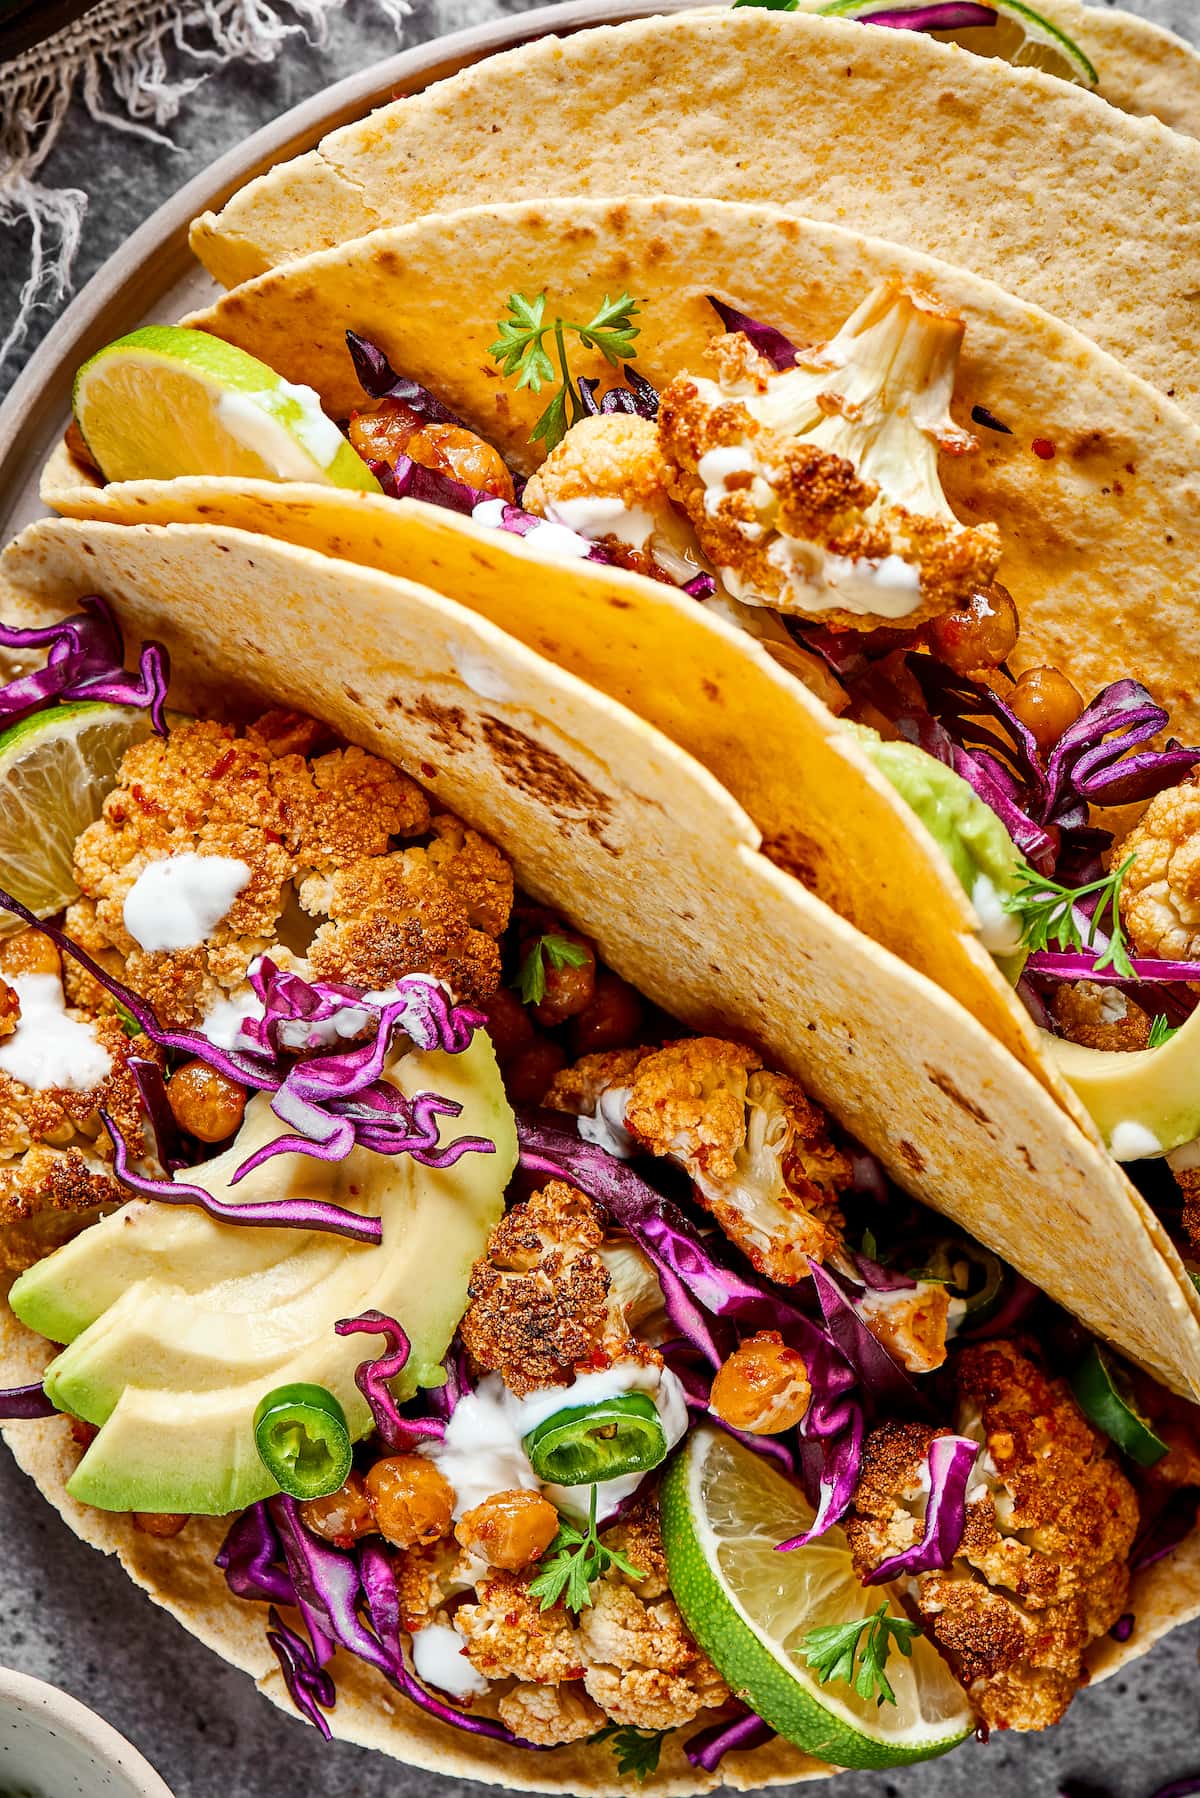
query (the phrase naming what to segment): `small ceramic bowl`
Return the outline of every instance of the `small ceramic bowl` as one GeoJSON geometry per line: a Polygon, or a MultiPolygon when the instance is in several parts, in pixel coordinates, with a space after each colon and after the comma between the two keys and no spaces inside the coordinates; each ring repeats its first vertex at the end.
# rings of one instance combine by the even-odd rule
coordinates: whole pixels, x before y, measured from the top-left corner
{"type": "Polygon", "coordinates": [[[108,1724],[77,1700],[54,1687],[20,1673],[0,1669],[0,1798],[83,1798],[173,1798],[167,1787],[143,1757],[108,1724]]]}

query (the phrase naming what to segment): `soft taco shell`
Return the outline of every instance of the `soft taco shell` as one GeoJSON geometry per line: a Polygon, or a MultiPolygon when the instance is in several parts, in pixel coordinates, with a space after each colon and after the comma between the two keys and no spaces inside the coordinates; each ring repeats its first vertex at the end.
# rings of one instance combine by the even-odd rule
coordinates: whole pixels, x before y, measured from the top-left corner
{"type": "MultiPolygon", "coordinates": [[[[224,708],[231,694],[305,706],[366,746],[392,756],[511,851],[524,884],[598,934],[605,957],[700,1028],[746,1025],[807,1078],[816,1092],[838,1090],[843,1114],[872,1122],[875,1141],[915,1190],[947,1179],[963,1222],[1037,1276],[1050,1244],[1062,1243],[1047,1290],[1140,1319],[1139,1331],[1173,1362],[1182,1350],[1195,1383],[1195,1327],[1137,1209],[1089,1166],[1089,1145],[1073,1142],[1040,1088],[936,990],[865,941],[757,855],[753,827],[707,775],[647,727],[472,616],[415,586],[247,535],[212,529],[67,525],[35,525],[3,557],[4,611],[45,616],[98,587],[112,599],[128,633],[165,637],[177,662],[179,699],[224,708]],[[887,1020],[904,1016],[903,1045],[887,1020]]],[[[80,1537],[119,1557],[134,1581],[281,1705],[288,1703],[264,1637],[264,1608],[233,1598],[212,1563],[224,1526],[194,1519],[182,1537],[166,1542],[136,1532],[130,1519],[77,1506],[64,1488],[78,1454],[62,1421],[8,1424],[3,1432],[17,1459],[80,1537]]],[[[436,1771],[524,1788],[616,1792],[609,1764],[580,1744],[535,1757],[472,1741],[414,1711],[359,1663],[339,1664],[335,1733],[436,1771]]],[[[1140,1621],[1135,1639],[1119,1651],[1101,1648],[1107,1672],[1200,1608],[1200,1570],[1195,1536],[1133,1597],[1140,1621]]],[[[817,1776],[822,1769],[779,1742],[726,1763],[719,1777],[739,1789],[817,1776]]],[[[39,1379],[51,1350],[0,1306],[0,1386],[39,1379]]],[[[687,1768],[674,1741],[650,1790],[681,1794],[718,1783],[687,1768]]]]}
{"type": "Polygon", "coordinates": [[[659,193],[786,204],[789,209],[884,236],[967,266],[1076,326],[1193,411],[1200,411],[1200,311],[1195,298],[1200,232],[1200,144],[1150,119],[1133,119],[1082,89],[907,32],[752,8],[688,12],[546,39],[491,58],[328,136],[318,149],[249,183],[217,217],[206,213],[193,227],[193,248],[225,285],[376,229],[459,208],[557,196],[659,193]]]}
{"type": "Polygon", "coordinates": [[[709,773],[642,721],[472,613],[416,584],[245,533],[195,525],[123,526],[51,520],[31,527],[0,558],[0,573],[14,588],[59,604],[98,589],[112,601],[129,641],[165,640],[183,700],[224,713],[232,690],[301,708],[398,764],[501,845],[526,891],[559,907],[596,940],[606,961],[689,1027],[750,1036],[881,1158],[899,1182],[990,1245],[1039,1286],[1175,1389],[1200,1394],[1200,1299],[1156,1218],[1107,1155],[1067,1119],[1044,1088],[941,990],[868,940],[759,853],[760,832],[709,773]]]}

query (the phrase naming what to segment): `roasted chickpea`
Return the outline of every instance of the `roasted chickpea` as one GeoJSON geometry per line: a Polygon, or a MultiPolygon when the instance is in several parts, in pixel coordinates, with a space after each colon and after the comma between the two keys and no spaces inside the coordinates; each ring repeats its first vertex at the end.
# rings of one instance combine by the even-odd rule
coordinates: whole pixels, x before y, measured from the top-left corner
{"type": "Polygon", "coordinates": [[[633,987],[608,970],[602,970],[596,974],[594,995],[589,1005],[571,1020],[571,1041],[573,1056],[579,1056],[628,1046],[635,1042],[643,1024],[644,1010],[641,998],[633,987]]]}
{"type": "Polygon", "coordinates": [[[532,1045],[535,1040],[535,1032],[527,1008],[511,988],[501,987],[481,1005],[487,1019],[486,1028],[494,1047],[499,1065],[503,1068],[507,1067],[517,1055],[532,1045]]]}
{"type": "Polygon", "coordinates": [[[189,1514],[151,1513],[133,1513],[133,1526],[142,1533],[165,1539],[174,1537],[181,1532],[189,1520],[189,1514]]]}
{"type": "Polygon", "coordinates": [[[711,1405],[717,1416],[734,1428],[754,1434],[779,1434],[799,1423],[807,1411],[812,1392],[801,1353],[785,1345],[778,1332],[761,1332],[735,1349],[719,1370],[711,1388],[711,1405]]]}
{"type": "Polygon", "coordinates": [[[352,414],[347,433],[354,448],[367,459],[394,463],[399,456],[408,455],[414,462],[512,503],[515,493],[511,476],[499,453],[474,433],[453,424],[426,422],[407,404],[395,398],[384,398],[373,411],[352,414]]]}
{"type": "Polygon", "coordinates": [[[1007,697],[1009,707],[1031,732],[1043,753],[1052,750],[1066,731],[1076,722],[1084,708],[1083,699],[1074,686],[1057,668],[1037,667],[1024,671],[1007,697]]]}
{"type": "Polygon", "coordinates": [[[363,1536],[373,1533],[376,1528],[374,1515],[363,1478],[357,1471],[352,1471],[345,1483],[336,1492],[320,1498],[301,1502],[299,1510],[303,1522],[316,1534],[340,1547],[349,1547],[363,1536]]]}
{"type": "Polygon", "coordinates": [[[41,932],[27,927],[8,936],[0,937],[0,974],[10,979],[20,975],[39,974],[61,975],[61,958],[53,942],[41,932]]]}
{"type": "Polygon", "coordinates": [[[927,637],[931,651],[958,674],[968,674],[985,669],[999,667],[1014,650],[1019,634],[1019,618],[1012,597],[1002,585],[995,583],[972,596],[964,607],[945,613],[927,626],[927,637]]]}
{"type": "Polygon", "coordinates": [[[246,1091],[228,1076],[199,1060],[190,1060],[182,1065],[168,1080],[166,1090],[173,1116],[182,1130],[206,1143],[218,1143],[226,1140],[241,1127],[247,1101],[246,1091]]]}
{"type": "Polygon", "coordinates": [[[516,1105],[540,1105],[553,1078],[566,1064],[567,1056],[561,1045],[547,1038],[537,1038],[528,1048],[519,1053],[505,1069],[505,1086],[510,1101],[516,1105]]]}
{"type": "Polygon", "coordinates": [[[594,950],[587,940],[575,932],[557,931],[552,934],[554,944],[570,945],[569,953],[576,959],[564,960],[562,949],[557,951],[561,965],[557,964],[552,952],[541,938],[535,939],[528,952],[541,953],[545,987],[543,998],[532,1006],[533,1014],[544,1027],[553,1028],[564,1023],[587,1008],[595,994],[596,962],[594,950]]]}
{"type": "Polygon", "coordinates": [[[402,1454],[383,1459],[372,1466],[365,1477],[365,1487],[379,1532],[395,1545],[405,1549],[433,1543],[450,1532],[454,1499],[453,1489],[432,1461],[423,1456],[402,1454]]]}
{"type": "Polygon", "coordinates": [[[465,1550],[486,1560],[490,1566],[512,1572],[518,1571],[540,1558],[556,1535],[559,1525],[558,1513],[550,1502],[534,1491],[518,1489],[504,1491],[492,1496],[465,1513],[455,1528],[455,1537],[465,1550]]]}

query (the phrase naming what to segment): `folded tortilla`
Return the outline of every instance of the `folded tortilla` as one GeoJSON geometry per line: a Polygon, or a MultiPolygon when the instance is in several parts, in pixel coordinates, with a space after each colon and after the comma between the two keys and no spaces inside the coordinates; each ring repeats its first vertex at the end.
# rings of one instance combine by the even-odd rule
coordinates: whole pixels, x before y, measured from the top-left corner
{"type": "MultiPolygon", "coordinates": [[[[706,296],[711,293],[805,341],[830,337],[870,288],[892,276],[913,282],[967,322],[953,416],[981,440],[976,455],[940,460],[948,497],[961,518],[996,520],[1006,541],[1001,576],[1016,598],[1023,628],[1013,666],[1061,665],[1086,695],[1127,674],[1142,680],[1172,712],[1172,729],[1200,741],[1200,695],[1190,677],[1200,584],[1193,539],[1200,508],[1200,429],[1181,411],[1078,333],[981,279],[885,242],[766,207],[661,197],[523,203],[422,220],[272,272],[194,319],[319,391],[334,417],[363,400],[343,337],[348,326],[378,342],[397,368],[426,384],[522,467],[533,465],[529,432],[545,400],[500,380],[487,352],[510,292],[548,290],[568,313],[584,312],[625,285],[641,302],[636,367],[657,385],[700,360],[720,324],[706,296]],[[1052,461],[1032,452],[1039,438],[1057,445],[1052,461]]],[[[590,562],[548,563],[517,538],[417,504],[287,483],[186,480],[95,485],[62,449],[47,468],[42,497],[63,512],[124,522],[213,522],[249,529],[422,582],[483,616],[641,715],[708,767],[756,822],[767,854],[868,935],[942,986],[1042,1081],[1087,1134],[1097,1132],[1050,1063],[1028,1013],[979,941],[975,914],[944,852],[820,702],[754,642],[672,588],[590,562]]],[[[603,361],[579,352],[576,372],[612,376],[603,361]]]]}
{"type": "Polygon", "coordinates": [[[226,285],[374,230],[451,209],[557,196],[662,193],[784,204],[791,210],[854,227],[967,266],[1078,327],[1193,412],[1200,412],[1200,310],[1195,299],[1200,230],[1200,143],[1150,119],[1134,119],[1082,89],[904,31],[870,28],[844,20],[747,8],[687,12],[546,39],[491,58],[329,135],[316,150],[251,182],[216,216],[206,214],[193,226],[193,247],[211,272],[226,285]]]}
{"type": "MultiPolygon", "coordinates": [[[[605,960],[694,1028],[741,1029],[757,1038],[893,1168],[900,1178],[1176,1387],[1200,1392],[1200,1337],[1148,1218],[1113,1188],[1089,1143],[1065,1130],[1051,1101],[1021,1068],[935,988],[859,935],[760,855],[755,828],[709,774],[649,727],[475,615],[414,584],[240,532],[201,526],[116,526],[70,522],[33,525],[0,560],[0,615],[55,616],[90,590],[108,595],[130,642],[151,634],[165,640],[175,661],[177,702],[220,713],[266,701],[301,707],[402,766],[505,848],[520,882],[596,937],[605,960]]],[[[199,1637],[285,1705],[283,1684],[264,1640],[264,1608],[232,1597],[213,1563],[222,1525],[193,1518],[182,1537],[165,1542],[136,1532],[130,1519],[77,1506],[64,1489],[78,1452],[62,1420],[6,1424],[3,1433],[20,1462],[80,1536],[120,1558],[133,1578],[199,1637]]],[[[438,1771],[526,1789],[617,1791],[608,1762],[580,1743],[535,1756],[463,1735],[411,1708],[359,1662],[338,1668],[339,1700],[330,1722],[338,1735],[438,1771]]],[[[1127,1644],[1098,1644],[1096,1673],[1108,1674],[1200,1609],[1200,1540],[1196,1536],[1134,1583],[1135,1632],[1127,1644]]],[[[782,1742],[725,1761],[718,1777],[691,1771],[673,1739],[650,1791],[681,1794],[725,1782],[743,1790],[827,1772],[782,1742]]],[[[0,1306],[0,1385],[37,1380],[51,1351],[0,1306]]]]}

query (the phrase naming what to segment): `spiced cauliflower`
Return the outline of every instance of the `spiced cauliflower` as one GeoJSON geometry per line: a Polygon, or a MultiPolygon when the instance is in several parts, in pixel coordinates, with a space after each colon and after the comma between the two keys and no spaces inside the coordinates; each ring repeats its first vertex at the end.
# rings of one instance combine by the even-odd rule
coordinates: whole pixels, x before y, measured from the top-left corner
{"type": "Polygon", "coordinates": [[[1000,536],[992,524],[965,526],[955,517],[940,486],[936,452],[960,456],[975,444],[948,416],[963,329],[962,322],[895,281],[876,288],[828,344],[797,353],[797,366],[778,372],[739,332],[717,339],[708,352],[712,374],[678,373],[660,397],[659,433],[664,459],[679,470],[670,496],[691,521],[703,551],[735,598],[846,629],[869,629],[901,622],[909,629],[962,605],[994,580],[1000,559],[1000,536]]]}
{"type": "Polygon", "coordinates": [[[807,1276],[809,1256],[822,1261],[840,1242],[841,1222],[836,1199],[851,1177],[849,1163],[831,1141],[824,1116],[792,1078],[764,1071],[759,1055],[744,1046],[708,1036],[674,1042],[658,1050],[627,1050],[585,1059],[556,1077],[545,1098],[547,1106],[579,1116],[581,1135],[597,1141],[601,1130],[620,1148],[623,1134],[630,1153],[640,1151],[678,1161],[692,1179],[697,1197],[760,1273],[789,1285],[807,1276]]]}
{"type": "MultiPolygon", "coordinates": [[[[495,849],[451,816],[432,816],[426,794],[401,772],[357,747],[317,751],[323,727],[291,714],[274,712],[242,733],[209,721],[188,721],[130,748],[100,817],[77,841],[74,865],[82,897],[67,911],[67,929],[79,944],[148,999],[164,1023],[193,1027],[230,995],[244,996],[249,965],[264,952],[308,975],[380,990],[411,970],[443,977],[461,999],[480,1000],[496,988],[500,971],[496,939],[506,924],[512,895],[511,871],[495,849]],[[183,855],[224,857],[247,872],[224,915],[191,947],[147,948],[130,933],[127,900],[149,865],[183,855]],[[413,846],[395,850],[396,838],[413,846]],[[287,939],[301,939],[294,954],[287,939]]],[[[69,970],[71,995],[97,1007],[107,1002],[94,980],[69,970]]]]}
{"type": "MultiPolygon", "coordinates": [[[[1013,1343],[998,1341],[964,1349],[956,1361],[957,1429],[982,1445],[968,1494],[964,1535],[950,1567],[917,1575],[908,1582],[913,1602],[928,1632],[958,1674],[985,1722],[995,1728],[1042,1729],[1057,1721],[1086,1677],[1083,1653],[1120,1616],[1128,1590],[1128,1558],[1139,1520],[1134,1491],[1062,1382],[1047,1378],[1013,1343]]],[[[864,1449],[862,1473],[845,1531],[860,1578],[920,1538],[928,1489],[928,1452],[934,1436],[947,1433],[919,1424],[889,1425],[871,1432],[864,1449]]]]}
{"type": "Polygon", "coordinates": [[[1131,854],[1135,857],[1121,888],[1121,914],[1132,952],[1141,957],[1170,960],[1200,960],[1200,770],[1194,770],[1183,782],[1156,795],[1121,848],[1121,860],[1131,854]]]}

